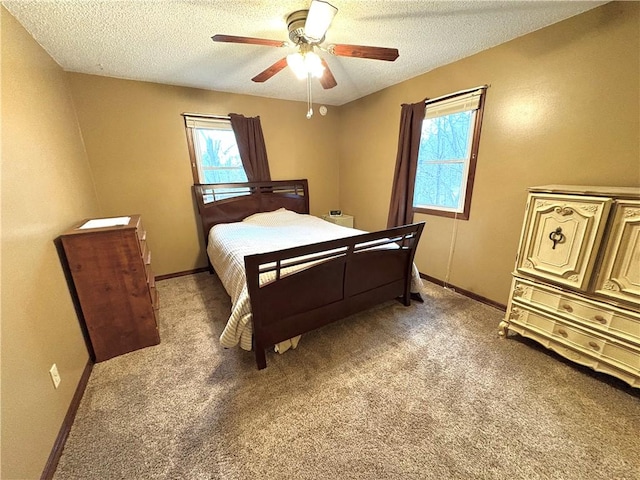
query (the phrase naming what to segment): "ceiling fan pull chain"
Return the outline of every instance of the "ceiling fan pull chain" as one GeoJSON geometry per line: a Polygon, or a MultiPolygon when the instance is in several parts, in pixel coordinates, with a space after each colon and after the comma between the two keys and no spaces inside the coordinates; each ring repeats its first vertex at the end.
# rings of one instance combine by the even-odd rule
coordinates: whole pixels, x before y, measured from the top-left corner
{"type": "Polygon", "coordinates": [[[311,119],[311,118],[313,114],[312,103],[311,82],[311,72],[307,72],[307,104],[308,110],[306,116],[307,119],[311,119]]]}

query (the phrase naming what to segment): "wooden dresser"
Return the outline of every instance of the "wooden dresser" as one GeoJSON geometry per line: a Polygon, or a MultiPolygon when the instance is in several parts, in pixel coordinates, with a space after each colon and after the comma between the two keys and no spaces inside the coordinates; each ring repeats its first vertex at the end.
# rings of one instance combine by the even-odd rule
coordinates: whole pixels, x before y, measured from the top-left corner
{"type": "Polygon", "coordinates": [[[160,340],[156,318],[158,299],[154,276],[151,267],[151,253],[147,247],[146,234],[139,215],[106,219],[87,219],[63,234],[61,239],[67,264],[80,305],[86,328],[96,363],[116,356],[149,346],[158,344],[160,340]]]}
{"type": "Polygon", "coordinates": [[[533,339],[571,360],[617,377],[635,387],[640,387],[640,188],[549,185],[530,188],[510,296],[505,319],[500,324],[500,336],[512,331],[533,339]]]}

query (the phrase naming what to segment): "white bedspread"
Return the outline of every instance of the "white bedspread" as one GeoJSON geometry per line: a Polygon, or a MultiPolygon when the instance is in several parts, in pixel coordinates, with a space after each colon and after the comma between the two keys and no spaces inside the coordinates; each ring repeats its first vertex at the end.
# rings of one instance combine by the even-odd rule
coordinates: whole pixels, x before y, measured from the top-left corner
{"type": "MultiPolygon", "coordinates": [[[[237,223],[216,225],[210,230],[207,251],[210,261],[232,301],[231,315],[220,338],[221,345],[230,348],[239,344],[242,349],[252,350],[252,328],[250,304],[245,275],[244,260],[245,255],[269,252],[287,248],[362,234],[366,232],[333,224],[313,216],[299,214],[283,209],[272,212],[255,214],[237,223]]],[[[412,279],[411,292],[422,292],[422,283],[417,269],[414,264],[412,279]]],[[[287,349],[292,344],[284,342],[275,349],[281,352],[287,349]]],[[[295,339],[293,346],[298,343],[295,339]]]]}

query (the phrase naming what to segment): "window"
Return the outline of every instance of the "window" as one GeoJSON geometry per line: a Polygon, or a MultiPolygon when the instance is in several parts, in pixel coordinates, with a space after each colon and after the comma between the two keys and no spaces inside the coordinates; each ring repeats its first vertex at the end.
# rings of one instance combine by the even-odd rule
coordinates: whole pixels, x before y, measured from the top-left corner
{"type": "Polygon", "coordinates": [[[211,184],[247,182],[247,176],[244,169],[237,146],[236,139],[229,120],[224,118],[210,116],[199,116],[184,114],[193,175],[195,184],[211,184]]]}
{"type": "Polygon", "coordinates": [[[413,205],[415,212],[465,219],[469,218],[470,205],[482,119],[485,87],[430,102],[427,100],[425,120],[423,119],[414,190],[413,205]]]}

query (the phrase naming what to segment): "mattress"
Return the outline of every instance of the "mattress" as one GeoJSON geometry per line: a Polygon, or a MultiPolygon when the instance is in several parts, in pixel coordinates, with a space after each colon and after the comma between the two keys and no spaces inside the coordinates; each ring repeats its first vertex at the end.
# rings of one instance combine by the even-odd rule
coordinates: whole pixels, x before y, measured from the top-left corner
{"type": "MultiPolygon", "coordinates": [[[[237,346],[245,350],[252,350],[252,318],[244,265],[244,256],[268,252],[363,234],[367,232],[330,223],[314,216],[296,213],[283,208],[272,212],[260,213],[249,216],[241,222],[216,225],[209,231],[207,253],[212,264],[232,302],[231,314],[220,337],[220,342],[223,347],[229,348],[237,346]]],[[[417,269],[414,264],[411,285],[411,292],[422,292],[422,283],[417,269]]],[[[281,352],[297,344],[297,338],[276,346],[276,351],[281,352]]],[[[269,280],[261,276],[260,282],[269,280]]]]}

